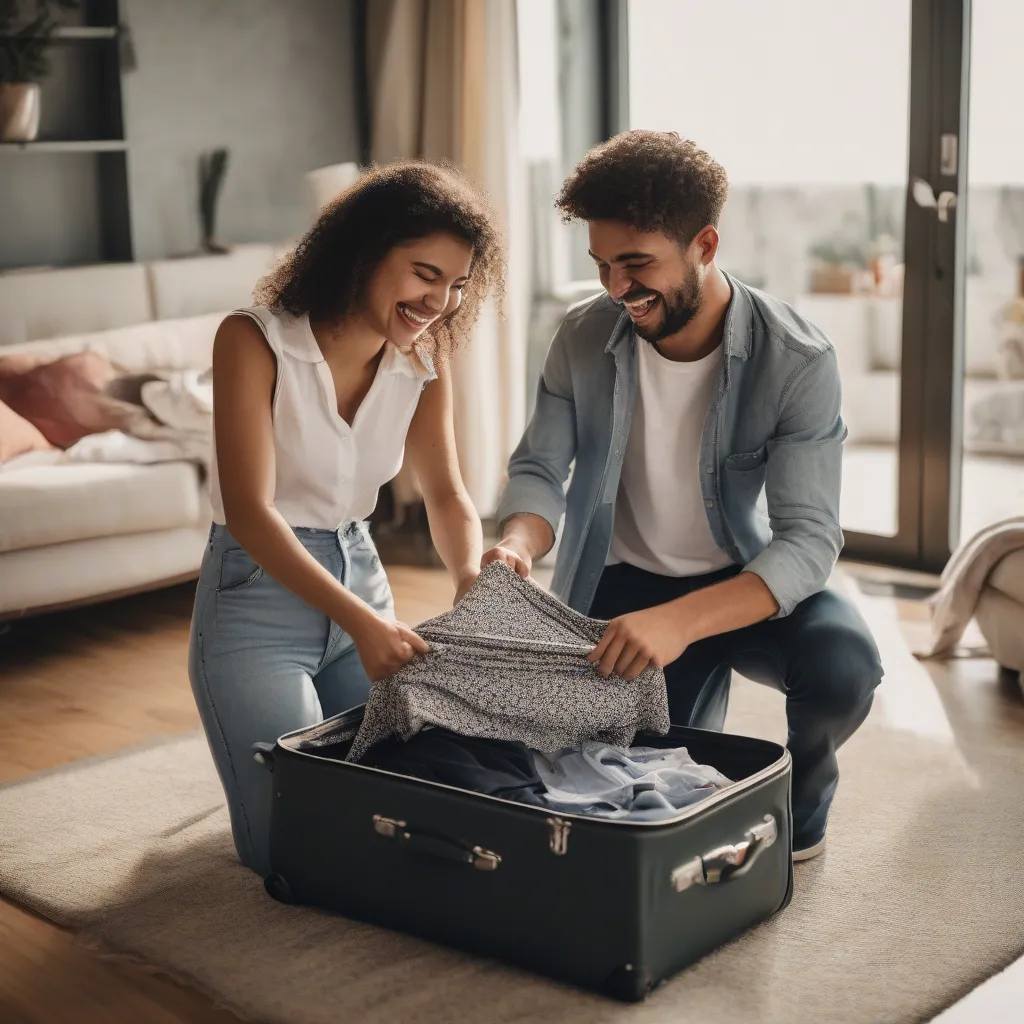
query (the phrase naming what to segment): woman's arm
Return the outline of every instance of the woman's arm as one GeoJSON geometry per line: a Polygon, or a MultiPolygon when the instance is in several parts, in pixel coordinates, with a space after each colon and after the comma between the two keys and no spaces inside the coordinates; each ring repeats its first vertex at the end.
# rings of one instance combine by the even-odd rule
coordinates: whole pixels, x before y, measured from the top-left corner
{"type": "Polygon", "coordinates": [[[427,385],[413,417],[407,441],[407,452],[423,493],[432,539],[456,586],[456,601],[462,598],[479,573],[482,548],[482,530],[479,517],[465,489],[459,465],[454,434],[452,388],[449,366],[438,361],[438,378],[427,385]]]}
{"type": "Polygon", "coordinates": [[[353,638],[368,674],[375,680],[395,671],[418,651],[423,654],[428,648],[424,641],[401,624],[387,621],[340,583],[308,553],[274,505],[276,471],[271,406],[276,378],[276,359],[259,329],[245,316],[231,316],[224,321],[216,334],[213,356],[214,415],[218,474],[227,527],[232,536],[269,575],[342,627],[353,638]]]}

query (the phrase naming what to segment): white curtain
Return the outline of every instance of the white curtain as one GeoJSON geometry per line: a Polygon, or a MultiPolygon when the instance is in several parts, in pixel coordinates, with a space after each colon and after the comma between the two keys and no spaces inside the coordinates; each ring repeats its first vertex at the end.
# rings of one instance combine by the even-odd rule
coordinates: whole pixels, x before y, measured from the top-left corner
{"type": "MultiPolygon", "coordinates": [[[[488,190],[502,218],[509,245],[507,290],[504,298],[485,307],[470,344],[454,359],[455,428],[461,466],[468,492],[482,517],[493,515],[504,478],[506,460],[525,426],[526,330],[529,297],[525,258],[526,184],[518,153],[516,21],[515,4],[506,0],[374,0],[369,6],[367,50],[372,120],[372,157],[379,162],[400,158],[451,159],[488,190]]],[[[419,498],[413,475],[405,468],[394,483],[396,501],[407,504],[419,498]]]]}

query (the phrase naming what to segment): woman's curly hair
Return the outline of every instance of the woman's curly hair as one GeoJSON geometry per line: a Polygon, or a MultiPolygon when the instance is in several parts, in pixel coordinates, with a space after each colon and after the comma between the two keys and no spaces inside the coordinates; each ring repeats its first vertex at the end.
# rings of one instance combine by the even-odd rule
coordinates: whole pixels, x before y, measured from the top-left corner
{"type": "Polygon", "coordinates": [[[589,151],[562,186],[556,205],[565,220],[613,220],[626,223],[643,232],[660,231],[686,247],[705,226],[717,225],[728,194],[728,179],[724,168],[692,141],[682,139],[678,133],[637,129],[621,133],[589,151]]]}
{"type": "Polygon", "coordinates": [[[372,274],[395,245],[443,231],[465,240],[473,248],[470,275],[457,310],[432,324],[426,332],[435,354],[445,359],[468,338],[484,300],[492,293],[500,295],[504,281],[504,244],[495,213],[487,195],[454,166],[414,161],[401,161],[372,167],[327,206],[307,234],[271,273],[260,280],[254,292],[254,302],[280,312],[320,319],[342,318],[356,311],[372,274]]]}

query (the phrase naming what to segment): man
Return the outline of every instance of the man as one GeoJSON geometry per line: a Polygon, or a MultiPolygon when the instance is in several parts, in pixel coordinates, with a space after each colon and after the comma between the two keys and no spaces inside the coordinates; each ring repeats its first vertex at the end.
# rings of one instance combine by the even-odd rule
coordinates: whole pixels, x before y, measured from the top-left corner
{"type": "Polygon", "coordinates": [[[603,674],[633,679],[650,662],[665,668],[673,722],[720,730],[724,724],[730,667],[785,693],[793,771],[794,857],[804,861],[820,852],[839,773],[834,751],[864,722],[882,672],[875,644],[857,609],[825,586],[844,542],[838,520],[844,424],[836,353],[825,335],[786,304],[747,287],[718,269],[718,221],[727,193],[726,171],[692,143],[671,134],[631,130],[590,151],[565,183],[556,203],[564,218],[588,221],[591,253],[606,293],[571,308],[554,337],[540,382],[535,413],[509,465],[510,481],[498,508],[503,538],[483,561],[503,560],[525,577],[534,560],[552,548],[563,513],[565,521],[552,590],[569,605],[611,622],[593,656],[603,674]]]}

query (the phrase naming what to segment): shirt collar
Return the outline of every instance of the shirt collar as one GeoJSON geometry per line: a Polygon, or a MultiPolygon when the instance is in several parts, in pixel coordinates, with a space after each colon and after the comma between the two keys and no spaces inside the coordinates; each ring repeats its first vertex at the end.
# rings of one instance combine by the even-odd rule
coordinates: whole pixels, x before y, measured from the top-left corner
{"type": "Polygon", "coordinates": [[[422,347],[414,344],[411,355],[404,353],[396,346],[388,342],[386,346],[383,368],[385,372],[404,376],[426,382],[437,378],[433,360],[429,353],[422,347]]]}
{"type": "MultiPolygon", "coordinates": [[[[414,355],[407,355],[390,342],[386,342],[382,368],[385,372],[428,381],[436,378],[436,374],[433,359],[421,346],[414,346],[414,355]]],[[[324,361],[323,355],[310,327],[308,315],[298,318],[300,330],[282,332],[282,346],[289,355],[304,362],[317,363],[324,361]]]]}
{"type": "MultiPolygon", "coordinates": [[[[730,286],[732,295],[727,309],[724,326],[724,350],[727,355],[745,359],[750,356],[754,314],[750,298],[744,286],[727,273],[722,272],[730,286]]],[[[624,308],[612,331],[606,346],[606,352],[612,353],[625,342],[633,338],[633,325],[624,308]]]]}

